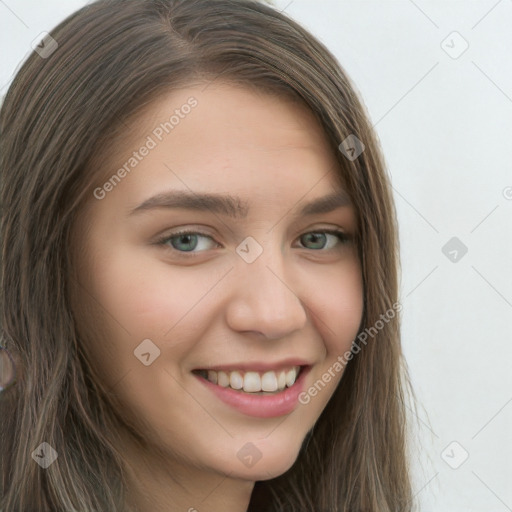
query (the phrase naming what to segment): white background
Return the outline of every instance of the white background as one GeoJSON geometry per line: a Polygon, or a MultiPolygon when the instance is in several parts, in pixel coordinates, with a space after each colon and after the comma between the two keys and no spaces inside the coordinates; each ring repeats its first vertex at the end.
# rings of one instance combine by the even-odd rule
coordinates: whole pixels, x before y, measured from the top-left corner
{"type": "MultiPolygon", "coordinates": [[[[409,0],[379,1],[275,0],[274,4],[308,28],[330,48],[359,89],[383,148],[394,191],[400,226],[402,269],[403,345],[420,406],[417,417],[421,430],[414,438],[415,491],[421,512],[512,512],[512,244],[512,0],[444,1],[409,0]],[[455,236],[468,248],[464,256],[459,249],[454,263],[441,250],[455,236]],[[455,470],[460,461],[466,451],[470,457],[455,470]],[[465,44],[470,46],[459,55],[465,44]]],[[[25,58],[33,40],[86,3],[78,0],[0,0],[2,64],[0,71],[0,97],[5,93],[19,62],[25,58]]]]}

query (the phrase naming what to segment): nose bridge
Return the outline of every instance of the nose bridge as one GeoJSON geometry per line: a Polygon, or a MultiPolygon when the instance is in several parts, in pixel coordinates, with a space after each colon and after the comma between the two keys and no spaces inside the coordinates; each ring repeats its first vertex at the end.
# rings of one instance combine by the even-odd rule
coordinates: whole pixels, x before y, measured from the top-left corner
{"type": "Polygon", "coordinates": [[[239,258],[236,264],[234,292],[229,310],[228,321],[233,329],[248,331],[259,331],[269,338],[282,337],[294,331],[302,328],[305,324],[307,316],[294,282],[287,270],[285,258],[280,245],[268,235],[263,243],[257,242],[253,239],[241,244],[238,249],[239,258]],[[260,253],[252,261],[247,256],[252,250],[254,254],[260,253]],[[246,251],[239,252],[242,248],[246,251]]]}

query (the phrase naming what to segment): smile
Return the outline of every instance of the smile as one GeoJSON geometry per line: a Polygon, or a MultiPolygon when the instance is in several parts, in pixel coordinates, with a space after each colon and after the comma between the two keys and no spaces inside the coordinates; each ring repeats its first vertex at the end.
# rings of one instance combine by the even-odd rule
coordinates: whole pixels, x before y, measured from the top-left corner
{"type": "Polygon", "coordinates": [[[215,397],[228,406],[237,410],[245,415],[262,418],[274,418],[288,414],[295,410],[299,403],[299,396],[305,386],[305,379],[312,367],[308,364],[297,366],[276,366],[274,370],[264,369],[264,365],[259,365],[259,372],[248,365],[246,370],[225,368],[211,369],[199,369],[191,371],[201,384],[215,397]]]}
{"type": "Polygon", "coordinates": [[[230,371],[202,370],[193,371],[198,375],[212,383],[224,388],[229,388],[240,392],[260,394],[271,394],[282,391],[294,385],[301,371],[302,366],[294,366],[278,371],[271,370],[263,372],[253,371],[234,370],[230,371]]]}

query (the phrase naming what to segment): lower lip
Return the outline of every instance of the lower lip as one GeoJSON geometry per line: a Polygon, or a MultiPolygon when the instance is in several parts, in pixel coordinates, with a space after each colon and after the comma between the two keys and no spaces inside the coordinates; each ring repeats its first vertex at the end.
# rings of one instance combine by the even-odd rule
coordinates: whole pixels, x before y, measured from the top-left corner
{"type": "Polygon", "coordinates": [[[270,395],[262,395],[252,394],[234,390],[228,387],[218,386],[198,375],[195,376],[222,401],[243,413],[249,416],[264,418],[270,418],[282,416],[291,413],[296,407],[298,403],[298,398],[303,389],[304,381],[306,376],[310,369],[310,366],[302,368],[298,378],[292,386],[280,392],[270,395]]]}

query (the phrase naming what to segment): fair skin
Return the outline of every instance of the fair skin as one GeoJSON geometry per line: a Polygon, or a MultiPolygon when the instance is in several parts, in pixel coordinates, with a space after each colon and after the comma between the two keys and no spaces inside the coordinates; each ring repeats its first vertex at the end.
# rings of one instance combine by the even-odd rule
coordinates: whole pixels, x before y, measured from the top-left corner
{"type": "Polygon", "coordinates": [[[297,403],[291,412],[271,417],[255,417],[221,401],[192,370],[257,362],[280,363],[293,357],[309,363],[303,389],[311,387],[350,346],[358,331],[363,309],[363,289],[360,265],[353,239],[343,240],[322,230],[336,229],[353,238],[357,228],[354,207],[348,202],[329,212],[301,215],[303,205],[333,193],[344,196],[335,174],[338,165],[316,118],[303,106],[285,99],[225,83],[208,86],[193,86],[173,92],[151,104],[133,126],[136,130],[100,158],[104,177],[110,178],[147,139],[154,129],[193,95],[198,104],[159,142],[138,164],[100,200],[92,197],[80,220],[80,237],[86,249],[77,255],[78,275],[82,294],[78,308],[83,329],[95,329],[86,344],[97,375],[120,403],[122,416],[142,433],[147,445],[141,450],[124,430],[112,441],[119,443],[129,465],[128,497],[140,512],[208,511],[213,512],[245,512],[255,483],[281,475],[294,464],[306,434],[318,419],[344,373],[339,371],[308,404],[297,403]],[[234,218],[221,212],[161,207],[130,212],[150,197],[169,191],[236,195],[249,206],[246,217],[234,218]],[[161,355],[146,367],[133,353],[145,338],[159,348],[161,355]],[[235,250],[250,235],[264,251],[250,264],[235,250]],[[237,454],[249,442],[262,456],[254,465],[245,465],[237,454]],[[169,238],[177,231],[185,229],[205,234],[169,238]],[[165,235],[168,241],[160,245],[155,242],[165,235]]]}

